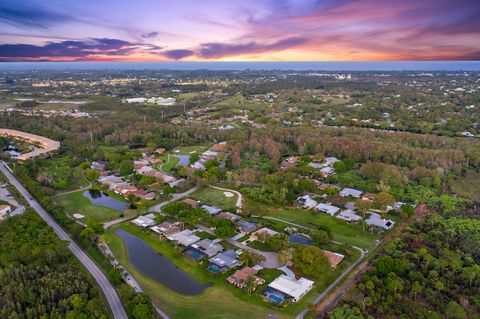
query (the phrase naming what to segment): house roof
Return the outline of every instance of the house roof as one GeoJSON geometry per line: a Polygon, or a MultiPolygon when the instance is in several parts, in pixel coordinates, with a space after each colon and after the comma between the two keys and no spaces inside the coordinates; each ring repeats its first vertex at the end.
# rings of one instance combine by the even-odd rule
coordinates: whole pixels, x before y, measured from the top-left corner
{"type": "Polygon", "coordinates": [[[327,258],[332,268],[336,268],[340,262],[344,259],[344,255],[325,250],[322,250],[325,255],[327,258]]]}
{"type": "Polygon", "coordinates": [[[184,203],[189,205],[194,208],[198,207],[199,204],[198,201],[197,201],[193,199],[187,198],[183,200],[184,203]]]}
{"type": "Polygon", "coordinates": [[[363,191],[350,188],[344,188],[340,191],[340,195],[345,197],[350,196],[358,198],[359,197],[362,195],[363,191]]]}
{"type": "Polygon", "coordinates": [[[284,293],[298,300],[300,298],[304,295],[310,290],[312,289],[314,282],[303,277],[297,280],[294,278],[287,277],[286,275],[282,274],[269,284],[268,286],[284,293]]]}
{"type": "Polygon", "coordinates": [[[250,233],[254,231],[258,227],[258,223],[249,221],[241,220],[237,222],[241,230],[246,233],[250,233]]]}
{"type": "Polygon", "coordinates": [[[195,235],[192,230],[187,229],[167,237],[169,240],[174,241],[181,245],[186,246],[188,246],[200,240],[201,238],[195,235]]]}
{"type": "Polygon", "coordinates": [[[223,250],[223,246],[209,239],[203,239],[191,245],[190,247],[194,248],[200,251],[209,257],[211,257],[215,255],[223,250]]]}
{"type": "Polygon", "coordinates": [[[207,211],[210,215],[215,215],[221,212],[221,208],[216,207],[216,206],[203,205],[200,207],[207,211]]]}
{"type": "Polygon", "coordinates": [[[222,212],[216,216],[219,218],[224,219],[226,219],[232,221],[236,221],[241,219],[242,218],[238,215],[230,212],[222,212]]]}
{"type": "Polygon", "coordinates": [[[243,285],[245,281],[246,281],[248,277],[253,276],[255,279],[255,286],[264,282],[264,279],[255,275],[257,272],[257,270],[253,268],[246,266],[239,270],[238,270],[233,274],[227,278],[227,281],[232,284],[243,285]]]}
{"type": "Polygon", "coordinates": [[[341,209],[335,206],[328,205],[328,204],[321,203],[317,205],[316,204],[315,208],[320,211],[324,212],[333,216],[334,215],[341,209]]]}
{"type": "Polygon", "coordinates": [[[154,220],[151,219],[146,216],[140,216],[135,219],[131,222],[139,226],[143,227],[152,226],[155,224],[154,220]]]}
{"type": "Polygon", "coordinates": [[[375,213],[371,213],[371,214],[367,220],[365,221],[367,224],[368,225],[377,226],[386,230],[387,230],[393,227],[395,223],[394,221],[381,218],[381,216],[375,213]]]}
{"type": "Polygon", "coordinates": [[[341,213],[336,216],[336,218],[347,221],[358,221],[362,219],[362,217],[358,215],[352,210],[347,209],[347,210],[342,211],[341,213]]]}
{"type": "Polygon", "coordinates": [[[235,251],[231,250],[227,250],[226,252],[220,253],[216,256],[210,259],[210,262],[220,267],[223,267],[232,268],[240,264],[240,261],[237,259],[238,255],[235,251]]]}

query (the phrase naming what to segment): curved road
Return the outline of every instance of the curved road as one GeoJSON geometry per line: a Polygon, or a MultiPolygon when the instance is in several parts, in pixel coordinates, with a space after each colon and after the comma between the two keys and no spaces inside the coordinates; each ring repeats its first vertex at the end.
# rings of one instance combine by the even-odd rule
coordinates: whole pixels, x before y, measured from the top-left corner
{"type": "Polygon", "coordinates": [[[6,167],[5,162],[0,162],[0,171],[7,177],[9,181],[24,197],[30,205],[37,213],[55,232],[60,239],[68,242],[68,247],[84,266],[92,275],[104,293],[110,306],[112,312],[115,319],[128,319],[126,312],[114,288],[100,269],[53,219],[26,190],[20,183],[10,172],[6,167]]]}

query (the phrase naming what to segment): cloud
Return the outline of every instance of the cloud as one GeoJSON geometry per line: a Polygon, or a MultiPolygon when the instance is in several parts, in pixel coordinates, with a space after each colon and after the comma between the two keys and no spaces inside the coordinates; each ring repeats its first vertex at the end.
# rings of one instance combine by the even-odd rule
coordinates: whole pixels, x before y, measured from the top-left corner
{"type": "Polygon", "coordinates": [[[103,56],[108,56],[112,57],[117,56],[123,57],[141,51],[150,51],[155,52],[162,48],[154,45],[133,43],[124,40],[104,38],[96,38],[83,41],[72,41],[48,42],[43,45],[21,44],[6,44],[0,45],[0,61],[24,61],[47,60],[94,60],[103,56]]]}
{"type": "Polygon", "coordinates": [[[208,43],[202,44],[196,53],[199,57],[209,59],[226,57],[227,56],[231,56],[247,54],[255,54],[269,52],[275,52],[298,46],[307,42],[307,39],[298,37],[293,37],[276,41],[272,43],[262,44],[253,41],[241,44],[223,43],[208,43]]]}
{"type": "Polygon", "coordinates": [[[157,32],[148,32],[150,33],[145,33],[141,35],[143,39],[144,38],[149,39],[157,37],[160,34],[157,32]]]}
{"type": "Polygon", "coordinates": [[[195,52],[193,50],[183,49],[176,49],[178,50],[174,50],[162,51],[163,55],[169,59],[178,60],[188,57],[193,56],[195,52]]]}
{"type": "Polygon", "coordinates": [[[6,3],[0,5],[0,21],[15,26],[20,27],[37,28],[46,29],[58,23],[77,20],[74,16],[46,11],[40,8],[22,8],[17,5],[10,6],[6,3]]]}

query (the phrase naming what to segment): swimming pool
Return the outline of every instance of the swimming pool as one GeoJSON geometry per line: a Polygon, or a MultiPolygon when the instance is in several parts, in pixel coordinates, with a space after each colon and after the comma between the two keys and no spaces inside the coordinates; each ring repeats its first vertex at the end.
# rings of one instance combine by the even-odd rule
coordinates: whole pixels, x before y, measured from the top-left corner
{"type": "Polygon", "coordinates": [[[284,298],[283,298],[272,293],[271,293],[267,295],[267,298],[272,301],[277,303],[282,304],[284,303],[284,298]]]}

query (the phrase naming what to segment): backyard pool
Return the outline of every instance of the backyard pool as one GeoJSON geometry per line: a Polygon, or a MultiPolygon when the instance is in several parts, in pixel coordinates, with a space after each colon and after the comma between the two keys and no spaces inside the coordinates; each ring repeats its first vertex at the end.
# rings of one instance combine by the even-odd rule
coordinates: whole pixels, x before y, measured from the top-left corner
{"type": "Polygon", "coordinates": [[[188,274],[174,265],[168,258],[158,253],[143,240],[121,229],[118,229],[114,232],[123,239],[126,245],[128,254],[129,261],[138,271],[174,291],[186,295],[197,295],[203,292],[208,287],[212,284],[202,284],[198,282],[188,274]]]}
{"type": "Polygon", "coordinates": [[[294,244],[305,245],[305,246],[310,245],[312,244],[312,240],[306,236],[305,235],[297,234],[293,234],[289,236],[288,241],[289,242],[294,244]]]}
{"type": "Polygon", "coordinates": [[[83,196],[87,197],[91,202],[91,203],[95,205],[107,207],[115,209],[120,211],[124,211],[127,207],[128,203],[111,197],[107,194],[98,190],[92,189],[90,189],[84,192],[83,191],[83,196]]]}

